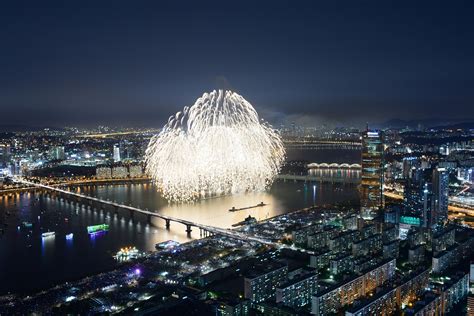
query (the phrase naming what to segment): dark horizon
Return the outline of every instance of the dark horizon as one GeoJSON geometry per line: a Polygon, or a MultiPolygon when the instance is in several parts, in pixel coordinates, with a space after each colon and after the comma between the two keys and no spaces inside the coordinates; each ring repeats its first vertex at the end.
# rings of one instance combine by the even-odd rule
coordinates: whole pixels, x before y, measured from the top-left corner
{"type": "Polygon", "coordinates": [[[182,2],[147,3],[140,6],[123,1],[66,3],[51,1],[47,3],[10,3],[1,5],[1,33],[3,50],[1,59],[0,90],[1,125],[51,126],[58,127],[70,125],[79,126],[114,125],[162,127],[169,116],[192,104],[203,93],[218,88],[229,88],[237,92],[254,105],[261,117],[275,125],[285,121],[311,127],[325,123],[332,125],[363,126],[366,122],[377,124],[393,119],[412,120],[442,119],[447,122],[474,121],[474,44],[472,40],[474,3],[463,1],[453,3],[413,2],[342,1],[335,3],[319,3],[303,1],[296,4],[284,1],[233,4],[205,2],[186,4],[182,2]]]}

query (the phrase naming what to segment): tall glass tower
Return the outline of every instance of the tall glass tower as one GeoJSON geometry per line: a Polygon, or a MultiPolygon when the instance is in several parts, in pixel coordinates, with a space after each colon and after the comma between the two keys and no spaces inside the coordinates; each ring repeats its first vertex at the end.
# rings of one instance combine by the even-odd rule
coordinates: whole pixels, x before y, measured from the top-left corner
{"type": "Polygon", "coordinates": [[[449,183],[449,174],[445,168],[437,168],[433,170],[432,180],[433,190],[434,203],[433,208],[433,224],[439,224],[446,221],[448,217],[448,205],[449,199],[448,195],[449,183]]]}
{"type": "Polygon", "coordinates": [[[115,144],[113,147],[113,158],[114,162],[120,162],[121,160],[120,146],[119,144],[115,144]]]}
{"type": "Polygon", "coordinates": [[[362,167],[360,192],[361,202],[361,216],[364,218],[373,218],[384,205],[383,187],[384,177],[384,171],[383,167],[384,163],[384,152],[383,135],[381,131],[367,129],[362,136],[362,167]]]}

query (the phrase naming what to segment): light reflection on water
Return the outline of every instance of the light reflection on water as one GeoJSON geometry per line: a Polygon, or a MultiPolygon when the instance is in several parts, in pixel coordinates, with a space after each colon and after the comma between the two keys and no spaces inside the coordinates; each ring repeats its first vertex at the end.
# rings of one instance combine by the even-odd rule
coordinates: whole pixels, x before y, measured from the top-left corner
{"type": "MultiPolygon", "coordinates": [[[[122,247],[135,245],[139,250],[154,250],[156,243],[170,239],[182,242],[189,240],[183,224],[171,223],[171,230],[166,230],[164,220],[154,218],[149,224],[145,216],[136,216],[132,220],[127,212],[121,212],[117,215],[113,212],[106,213],[31,194],[23,194],[11,199],[0,200],[0,214],[6,209],[11,210],[12,215],[5,218],[8,224],[5,234],[0,240],[0,294],[10,291],[18,291],[48,287],[56,283],[78,278],[112,268],[116,264],[112,256],[122,247]],[[87,234],[86,226],[103,223],[110,224],[110,229],[106,234],[92,237],[87,234]],[[31,232],[23,227],[18,232],[17,228],[24,220],[34,224],[31,232]],[[57,232],[55,237],[41,238],[41,233],[49,230],[57,232]],[[65,236],[71,233],[75,234],[73,240],[66,240],[65,236]]],[[[168,204],[151,184],[137,184],[81,187],[81,193],[157,211],[163,214],[204,224],[228,228],[250,215],[261,220],[314,204],[318,205],[357,199],[356,187],[350,186],[318,184],[314,187],[311,183],[278,182],[267,192],[236,195],[204,200],[190,204],[168,204]],[[239,208],[257,205],[262,202],[268,205],[234,212],[227,211],[232,207],[239,208]]],[[[191,237],[199,238],[199,229],[194,228],[191,237]]]]}
{"type": "MultiPolygon", "coordinates": [[[[324,184],[285,182],[276,182],[269,192],[260,192],[226,196],[197,201],[191,204],[170,204],[158,193],[153,185],[149,184],[90,187],[83,188],[83,193],[115,201],[127,205],[132,205],[173,217],[186,219],[193,222],[225,228],[231,228],[233,224],[240,222],[250,215],[259,220],[263,220],[298,209],[304,208],[313,205],[332,204],[332,203],[357,199],[356,186],[351,186],[324,184]],[[228,211],[233,207],[239,209],[257,205],[262,202],[266,205],[233,212],[228,211]]],[[[145,250],[153,250],[156,243],[163,240],[172,239],[182,242],[189,239],[182,224],[172,222],[170,231],[164,229],[165,223],[163,219],[153,218],[151,228],[156,234],[147,240],[145,250]]],[[[142,231],[143,226],[147,226],[144,216],[135,216],[135,229],[142,231]]],[[[191,238],[199,238],[199,230],[194,228],[191,238]]],[[[120,220],[122,226],[128,215],[120,220]]],[[[132,225],[132,221],[128,221],[128,226],[132,225]]]]}

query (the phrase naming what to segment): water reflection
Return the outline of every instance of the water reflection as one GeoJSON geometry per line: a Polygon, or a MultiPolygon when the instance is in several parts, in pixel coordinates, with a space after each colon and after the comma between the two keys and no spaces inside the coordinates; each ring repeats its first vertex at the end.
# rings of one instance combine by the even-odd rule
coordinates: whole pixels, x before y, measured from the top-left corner
{"type": "Polygon", "coordinates": [[[43,257],[48,257],[52,255],[53,255],[55,248],[55,235],[51,235],[53,236],[43,237],[41,237],[41,252],[43,257]]]}
{"type": "Polygon", "coordinates": [[[361,175],[361,170],[359,169],[343,169],[321,168],[313,168],[308,171],[309,175],[319,178],[329,178],[340,179],[344,178],[347,179],[360,179],[361,175]]]}
{"type": "MultiPolygon", "coordinates": [[[[6,217],[8,225],[5,234],[0,240],[0,294],[9,291],[48,287],[65,280],[74,279],[111,268],[117,264],[111,256],[122,247],[134,246],[143,251],[155,250],[155,244],[167,240],[188,241],[189,237],[185,231],[186,227],[182,224],[172,223],[170,229],[166,229],[164,220],[154,217],[149,224],[145,216],[135,216],[132,220],[128,212],[103,211],[61,201],[51,197],[25,194],[15,201],[5,199],[0,201],[0,212],[9,209],[13,215],[6,217]],[[108,223],[110,227],[108,234],[88,236],[86,226],[108,223]],[[55,238],[41,240],[41,232],[52,231],[56,232],[55,238]],[[24,221],[33,223],[32,231],[16,228],[24,221]],[[66,235],[74,233],[72,240],[67,240],[66,235]]],[[[228,228],[250,215],[261,220],[315,204],[325,204],[356,199],[358,195],[355,186],[348,186],[324,184],[286,182],[276,182],[269,192],[236,195],[204,200],[191,204],[168,204],[151,184],[140,184],[113,186],[85,186],[80,189],[81,193],[153,210],[169,216],[187,219],[194,222],[228,228]],[[241,208],[257,205],[262,202],[267,205],[234,212],[229,211],[232,207],[241,208]]],[[[199,238],[199,229],[194,229],[190,238],[199,238]]]]}

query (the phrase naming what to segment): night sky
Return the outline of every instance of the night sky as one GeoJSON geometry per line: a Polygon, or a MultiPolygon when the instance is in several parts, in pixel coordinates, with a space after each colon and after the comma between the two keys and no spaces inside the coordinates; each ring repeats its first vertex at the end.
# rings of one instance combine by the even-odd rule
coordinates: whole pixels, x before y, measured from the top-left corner
{"type": "Polygon", "coordinates": [[[338,124],[359,124],[363,122],[380,122],[394,118],[407,119],[445,118],[449,120],[474,118],[474,1],[314,1],[175,1],[30,1],[4,1],[0,6],[0,125],[78,125],[121,124],[160,127],[168,117],[186,105],[191,105],[203,92],[218,88],[229,88],[241,94],[254,105],[262,117],[275,124],[294,121],[299,124],[312,125],[327,122],[338,124]]]}

